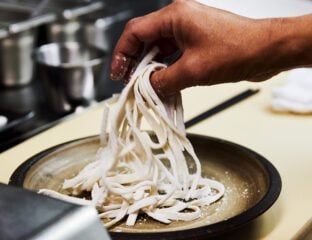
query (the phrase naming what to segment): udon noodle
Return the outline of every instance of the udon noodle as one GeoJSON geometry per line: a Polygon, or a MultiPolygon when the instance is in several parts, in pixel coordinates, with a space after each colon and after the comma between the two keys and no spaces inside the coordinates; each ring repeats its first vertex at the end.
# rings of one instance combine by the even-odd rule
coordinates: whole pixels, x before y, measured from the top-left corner
{"type": "Polygon", "coordinates": [[[41,189],[40,193],[74,203],[93,206],[97,208],[100,218],[104,219],[105,225],[109,227],[126,218],[126,224],[130,226],[134,225],[140,213],[144,213],[156,220],[167,224],[174,220],[191,221],[200,217],[201,213],[201,208],[219,200],[224,195],[224,186],[218,182],[201,176],[201,164],[191,144],[187,138],[184,126],[182,102],[180,93],[169,100],[162,102],[151,86],[150,77],[154,71],[166,67],[166,65],[152,61],[158,50],[154,49],[144,57],[119,97],[113,97],[111,102],[106,102],[104,111],[100,137],[100,147],[94,161],[85,166],[74,178],[64,180],[63,189],[70,191],[71,197],[48,189],[41,189]],[[150,133],[141,129],[142,118],[151,128],[150,133]],[[86,199],[77,196],[86,191],[90,193],[90,198],[86,199]],[[194,169],[189,168],[190,164],[194,165],[194,169]]]}

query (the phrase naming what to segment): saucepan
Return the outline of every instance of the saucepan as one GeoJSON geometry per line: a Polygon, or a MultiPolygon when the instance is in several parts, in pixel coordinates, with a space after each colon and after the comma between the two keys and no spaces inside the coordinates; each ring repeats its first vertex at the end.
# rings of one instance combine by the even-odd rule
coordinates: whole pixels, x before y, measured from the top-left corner
{"type": "Polygon", "coordinates": [[[34,55],[38,64],[39,81],[42,81],[50,106],[55,112],[62,113],[73,111],[77,106],[84,105],[88,105],[94,99],[96,84],[100,77],[106,61],[106,53],[100,49],[77,42],[67,42],[63,43],[54,43],[43,45],[36,50],[34,55]]]}

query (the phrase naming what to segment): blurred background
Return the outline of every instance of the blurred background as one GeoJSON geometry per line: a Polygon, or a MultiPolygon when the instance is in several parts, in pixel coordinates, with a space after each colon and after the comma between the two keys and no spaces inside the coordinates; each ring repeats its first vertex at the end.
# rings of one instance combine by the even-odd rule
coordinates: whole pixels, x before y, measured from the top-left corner
{"type": "Polygon", "coordinates": [[[0,0],[0,143],[0,152],[54,125],[77,110],[102,100],[121,90],[123,83],[110,81],[108,76],[111,53],[127,21],[132,18],[146,14],[157,9],[161,8],[170,2],[169,0],[154,0],[148,1],[138,0],[6,0],[0,0]]]}

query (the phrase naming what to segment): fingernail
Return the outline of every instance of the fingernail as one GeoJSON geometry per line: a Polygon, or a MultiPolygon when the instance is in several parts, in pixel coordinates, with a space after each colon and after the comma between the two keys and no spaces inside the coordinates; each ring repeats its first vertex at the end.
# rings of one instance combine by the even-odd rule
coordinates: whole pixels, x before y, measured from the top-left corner
{"type": "Polygon", "coordinates": [[[121,55],[115,55],[113,58],[111,66],[111,70],[110,77],[112,80],[122,80],[125,76],[128,70],[131,59],[121,55]]]}
{"type": "Polygon", "coordinates": [[[157,94],[160,98],[164,98],[165,95],[163,94],[162,89],[162,83],[157,76],[158,76],[158,73],[154,72],[153,72],[151,76],[151,84],[153,88],[157,94]]]}
{"type": "Polygon", "coordinates": [[[128,64],[128,68],[124,75],[123,80],[125,84],[126,85],[130,80],[132,76],[136,69],[137,65],[137,61],[134,59],[130,59],[128,64]]]}

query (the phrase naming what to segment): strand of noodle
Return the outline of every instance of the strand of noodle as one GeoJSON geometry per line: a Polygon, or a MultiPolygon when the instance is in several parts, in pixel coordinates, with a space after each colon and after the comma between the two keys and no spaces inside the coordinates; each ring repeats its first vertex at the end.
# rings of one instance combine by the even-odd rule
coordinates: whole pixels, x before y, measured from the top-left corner
{"type": "Polygon", "coordinates": [[[72,203],[80,205],[88,205],[86,206],[92,205],[92,201],[91,201],[84,199],[73,197],[72,197],[62,194],[59,193],[49,189],[41,189],[37,192],[51,197],[56,198],[72,203]]]}
{"type": "Polygon", "coordinates": [[[112,226],[118,222],[123,218],[124,218],[127,213],[128,207],[128,205],[126,201],[123,201],[123,203],[120,209],[119,213],[115,219],[107,223],[105,223],[105,225],[108,229],[111,225],[112,226]]]}
{"type": "Polygon", "coordinates": [[[131,226],[133,226],[135,223],[138,216],[138,212],[133,213],[129,214],[128,219],[127,217],[126,225],[131,226]]]}

